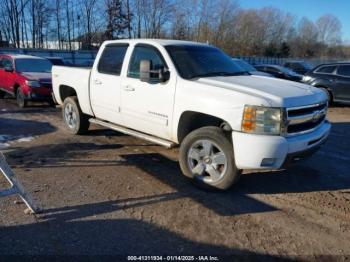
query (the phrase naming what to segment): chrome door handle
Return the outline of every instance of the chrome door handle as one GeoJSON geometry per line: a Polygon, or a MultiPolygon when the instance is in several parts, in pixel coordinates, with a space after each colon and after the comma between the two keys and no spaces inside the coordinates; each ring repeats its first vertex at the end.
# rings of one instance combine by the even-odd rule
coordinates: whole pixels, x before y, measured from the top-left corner
{"type": "Polygon", "coordinates": [[[126,87],[125,85],[123,89],[126,91],[135,91],[135,88],[132,87],[128,85],[126,85],[126,87]]]}
{"type": "Polygon", "coordinates": [[[95,86],[96,85],[101,85],[102,83],[100,80],[96,79],[94,81],[95,86]]]}

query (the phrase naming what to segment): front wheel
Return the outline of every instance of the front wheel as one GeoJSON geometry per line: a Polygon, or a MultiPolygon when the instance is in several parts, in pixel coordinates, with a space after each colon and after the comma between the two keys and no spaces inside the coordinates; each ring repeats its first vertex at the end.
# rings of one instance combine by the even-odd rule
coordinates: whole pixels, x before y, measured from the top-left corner
{"type": "Polygon", "coordinates": [[[228,189],[239,179],[241,172],[236,166],[235,163],[232,144],[222,129],[215,127],[204,127],[189,133],[180,146],[180,164],[183,174],[191,179],[197,185],[205,189],[224,190],[228,189]]]}
{"type": "Polygon", "coordinates": [[[62,113],[64,121],[69,132],[73,134],[82,134],[88,130],[90,122],[89,124],[88,116],[83,113],[79,105],[77,97],[67,97],[64,101],[62,109],[62,113]]]}
{"type": "Polygon", "coordinates": [[[17,104],[20,108],[23,108],[27,106],[27,101],[23,92],[20,87],[17,90],[16,94],[16,98],[17,104]]]}

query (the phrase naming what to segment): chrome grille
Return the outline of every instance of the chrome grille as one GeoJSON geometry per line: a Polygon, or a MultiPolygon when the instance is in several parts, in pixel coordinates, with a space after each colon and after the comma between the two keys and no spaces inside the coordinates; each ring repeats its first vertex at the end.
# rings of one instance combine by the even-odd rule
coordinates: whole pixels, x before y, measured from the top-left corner
{"type": "Polygon", "coordinates": [[[327,102],[324,102],[316,104],[299,107],[287,108],[286,123],[286,131],[287,135],[295,135],[303,133],[311,132],[319,126],[325,121],[327,112],[327,102]]]}

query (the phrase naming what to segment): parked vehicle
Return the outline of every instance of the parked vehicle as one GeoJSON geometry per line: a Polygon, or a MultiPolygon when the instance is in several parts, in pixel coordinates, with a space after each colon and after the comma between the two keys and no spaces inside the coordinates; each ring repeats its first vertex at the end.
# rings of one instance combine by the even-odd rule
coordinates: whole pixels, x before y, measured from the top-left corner
{"type": "Polygon", "coordinates": [[[323,64],[318,66],[314,69],[306,74],[303,78],[303,82],[319,88],[326,92],[329,102],[333,102],[350,103],[350,63],[332,63],[330,64],[323,64]]]}
{"type": "Polygon", "coordinates": [[[303,75],[309,71],[312,70],[312,66],[304,61],[287,61],[283,66],[290,69],[299,74],[303,75]]]}
{"type": "Polygon", "coordinates": [[[287,68],[277,65],[256,65],[255,67],[257,70],[271,74],[277,78],[279,78],[287,80],[296,81],[298,82],[302,80],[302,75],[298,74],[291,70],[287,68]]]}
{"type": "Polygon", "coordinates": [[[65,65],[65,63],[63,59],[64,58],[58,57],[44,57],[52,63],[52,65],[65,65]]]}
{"type": "Polygon", "coordinates": [[[253,66],[245,61],[241,59],[236,58],[232,58],[233,62],[243,69],[244,70],[248,72],[252,75],[257,75],[270,77],[274,77],[274,76],[268,73],[263,72],[259,71],[253,66]]]}
{"type": "Polygon", "coordinates": [[[179,157],[182,173],[200,186],[223,190],[228,188],[238,180],[242,169],[278,169],[315,151],[326,141],[330,131],[330,124],[326,119],[327,105],[325,93],[309,85],[273,78],[249,75],[235,64],[230,57],[218,49],[209,45],[183,41],[134,39],[107,41],[101,46],[92,69],[70,68],[57,66],[53,66],[53,89],[57,102],[62,105],[62,114],[67,130],[73,134],[80,134],[88,130],[90,123],[94,123],[168,147],[180,145],[179,157]]]}
{"type": "Polygon", "coordinates": [[[15,97],[19,107],[25,107],[29,100],[36,101],[46,101],[52,105],[54,104],[51,96],[52,92],[51,70],[52,66],[51,62],[44,58],[24,55],[0,55],[0,97],[3,97],[7,93],[15,97]]]}

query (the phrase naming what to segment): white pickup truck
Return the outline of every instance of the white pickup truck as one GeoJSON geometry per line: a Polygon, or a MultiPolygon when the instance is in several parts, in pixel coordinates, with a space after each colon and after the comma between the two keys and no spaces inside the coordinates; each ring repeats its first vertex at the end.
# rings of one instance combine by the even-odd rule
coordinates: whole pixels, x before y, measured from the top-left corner
{"type": "Polygon", "coordinates": [[[209,45],[185,41],[140,39],[107,41],[101,46],[92,69],[85,69],[54,66],[52,71],[54,96],[58,104],[62,105],[63,117],[68,130],[75,135],[88,131],[91,122],[168,147],[180,145],[179,161],[183,174],[200,186],[222,190],[227,189],[238,180],[242,169],[278,169],[315,151],[326,141],[330,131],[330,123],[326,120],[327,106],[327,97],[323,91],[308,85],[269,77],[251,75],[235,64],[230,57],[218,49],[209,45]]]}

